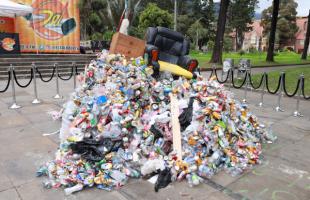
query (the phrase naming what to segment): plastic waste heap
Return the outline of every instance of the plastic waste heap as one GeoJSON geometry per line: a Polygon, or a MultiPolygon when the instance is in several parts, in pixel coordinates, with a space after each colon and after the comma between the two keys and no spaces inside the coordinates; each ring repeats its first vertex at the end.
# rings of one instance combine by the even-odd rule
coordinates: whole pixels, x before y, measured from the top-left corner
{"type": "Polygon", "coordinates": [[[127,60],[120,55],[111,55],[104,51],[99,55],[97,60],[91,62],[80,76],[80,87],[72,94],[70,99],[64,106],[62,113],[62,125],[60,131],[60,146],[55,155],[55,159],[41,166],[37,172],[37,176],[48,176],[44,183],[44,188],[64,188],[67,195],[88,187],[95,187],[109,191],[121,187],[131,178],[150,178],[156,175],[155,191],[165,187],[172,182],[186,180],[191,188],[198,185],[206,178],[210,178],[220,170],[224,170],[233,175],[238,175],[252,166],[261,162],[262,142],[273,142],[276,138],[249,110],[247,105],[235,100],[233,94],[213,79],[208,80],[198,75],[197,79],[188,80],[181,77],[175,77],[168,73],[162,73],[159,79],[152,78],[152,69],[145,64],[143,58],[127,60]],[[182,160],[178,158],[173,148],[171,117],[170,93],[176,95],[180,114],[179,119],[181,130],[182,152],[182,160]]]}

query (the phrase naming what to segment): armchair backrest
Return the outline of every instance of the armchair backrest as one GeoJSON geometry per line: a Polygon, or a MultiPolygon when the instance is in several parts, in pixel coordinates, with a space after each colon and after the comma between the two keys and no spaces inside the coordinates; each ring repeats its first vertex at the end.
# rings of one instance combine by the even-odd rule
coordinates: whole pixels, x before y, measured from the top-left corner
{"type": "Polygon", "coordinates": [[[146,36],[146,40],[147,44],[150,44],[156,46],[159,50],[160,54],[164,53],[165,54],[172,55],[177,57],[187,55],[189,54],[189,50],[190,46],[189,42],[181,33],[168,29],[169,28],[160,27],[154,28],[156,27],[149,27],[147,30],[146,36]]]}

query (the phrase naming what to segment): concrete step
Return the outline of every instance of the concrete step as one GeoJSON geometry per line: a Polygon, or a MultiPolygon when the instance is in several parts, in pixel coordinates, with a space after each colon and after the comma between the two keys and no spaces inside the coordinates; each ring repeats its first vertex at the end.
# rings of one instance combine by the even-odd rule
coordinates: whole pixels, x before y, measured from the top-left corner
{"type": "MultiPolygon", "coordinates": [[[[30,73],[30,69],[26,70],[21,70],[15,71],[16,73],[16,77],[19,79],[26,79],[30,78],[31,74],[30,73]]],[[[66,78],[72,74],[71,69],[59,69],[58,71],[59,75],[65,78],[66,78]]],[[[42,77],[46,78],[50,77],[53,71],[52,69],[43,69],[39,71],[41,72],[42,77]]],[[[0,72],[0,80],[7,80],[8,76],[8,73],[6,72],[0,72]]],[[[80,73],[84,71],[84,67],[78,67],[77,72],[80,73]]],[[[37,74],[37,78],[39,78],[39,74],[37,74]]]]}
{"type": "MultiPolygon", "coordinates": [[[[82,60],[80,61],[56,61],[58,62],[52,61],[47,61],[35,62],[33,63],[37,66],[53,66],[56,62],[59,65],[72,65],[73,62],[77,64],[87,64],[91,61],[82,60]]],[[[5,62],[1,63],[0,61],[0,68],[2,67],[6,67],[11,65],[11,63],[14,67],[17,66],[31,66],[32,64],[32,62],[28,62],[24,61],[26,62],[13,62],[15,63],[9,62],[5,62]]]]}
{"type": "Polygon", "coordinates": [[[96,56],[96,54],[18,54],[1,54],[0,56],[0,60],[3,59],[7,59],[14,58],[12,59],[27,58],[31,58],[36,59],[45,58],[95,58],[96,56]]]}
{"type": "MultiPolygon", "coordinates": [[[[22,66],[14,66],[14,69],[19,70],[27,70],[33,67],[30,65],[24,65],[22,66]]],[[[53,64],[49,65],[47,64],[45,65],[36,65],[38,69],[53,69],[54,65],[53,64]]],[[[72,64],[70,63],[66,64],[59,64],[58,67],[59,69],[64,68],[70,68],[71,70],[72,64]]],[[[0,71],[6,71],[10,68],[7,66],[0,66],[0,71]]],[[[89,63],[79,63],[74,66],[83,67],[89,63]]]]}

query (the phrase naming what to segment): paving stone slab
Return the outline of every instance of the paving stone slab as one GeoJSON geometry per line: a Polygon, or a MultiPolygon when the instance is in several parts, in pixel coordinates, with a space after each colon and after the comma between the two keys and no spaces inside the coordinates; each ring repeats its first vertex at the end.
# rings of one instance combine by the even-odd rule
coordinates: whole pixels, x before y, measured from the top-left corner
{"type": "Polygon", "coordinates": [[[228,188],[250,199],[259,200],[269,200],[284,199],[309,200],[310,196],[310,191],[307,187],[310,185],[309,172],[304,169],[299,167],[301,166],[279,158],[267,157],[267,160],[261,165],[259,165],[236,181],[230,184],[228,188]]]}
{"type": "Polygon", "coordinates": [[[19,196],[15,189],[13,188],[14,189],[10,189],[0,192],[0,200],[22,200],[19,197],[19,196]]]}
{"type": "Polygon", "coordinates": [[[11,128],[23,126],[27,126],[29,123],[30,122],[26,120],[25,117],[22,116],[16,113],[8,116],[0,116],[0,121],[2,125],[1,126],[1,130],[11,128]]]}
{"type": "Polygon", "coordinates": [[[138,199],[145,200],[154,199],[175,200],[173,199],[187,200],[206,199],[209,195],[216,191],[215,189],[205,184],[200,184],[199,186],[190,188],[186,181],[178,182],[171,184],[165,188],[161,189],[156,193],[154,190],[154,185],[146,181],[141,180],[133,184],[126,185],[119,190],[121,194],[130,200],[138,199]]]}

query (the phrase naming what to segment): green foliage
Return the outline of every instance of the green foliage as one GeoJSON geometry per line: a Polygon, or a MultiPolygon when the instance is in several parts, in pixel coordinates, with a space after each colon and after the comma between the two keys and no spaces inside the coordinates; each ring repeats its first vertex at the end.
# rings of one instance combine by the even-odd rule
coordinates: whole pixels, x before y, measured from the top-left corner
{"type": "Polygon", "coordinates": [[[207,44],[208,51],[212,51],[214,47],[214,43],[215,44],[213,40],[209,40],[207,44]]]}
{"type": "MultiPolygon", "coordinates": [[[[125,6],[124,0],[79,0],[79,4],[81,24],[81,36],[82,40],[86,40],[95,38],[98,39],[107,38],[111,37],[104,34],[108,31],[109,32],[114,31],[117,29],[121,16],[124,10],[125,6]]],[[[134,22],[135,18],[138,11],[141,0],[129,0],[129,10],[134,22]]]]}
{"type": "Polygon", "coordinates": [[[167,11],[160,8],[155,4],[153,3],[149,3],[143,12],[140,14],[139,19],[139,24],[138,28],[140,33],[144,33],[148,27],[153,27],[160,26],[164,27],[171,28],[173,24],[173,18],[171,14],[167,11]]]}
{"type": "MultiPolygon", "coordinates": [[[[295,35],[298,30],[298,28],[296,24],[296,19],[297,11],[296,11],[298,4],[293,0],[281,0],[280,3],[279,13],[278,17],[277,28],[278,42],[280,46],[280,50],[281,49],[289,42],[293,39],[295,35]]],[[[264,35],[268,35],[270,31],[271,26],[272,10],[272,6],[269,7],[262,12],[262,17],[261,24],[264,28],[264,35]]]]}
{"type": "Polygon", "coordinates": [[[191,11],[188,15],[190,18],[195,19],[192,23],[193,23],[198,20],[207,31],[203,38],[200,38],[198,42],[198,43],[200,50],[202,46],[207,44],[209,40],[213,40],[215,39],[216,31],[216,24],[214,8],[214,4],[213,0],[193,0],[190,7],[189,8],[191,11]]]}
{"type": "Polygon", "coordinates": [[[103,35],[103,40],[107,41],[111,41],[112,39],[112,37],[114,33],[113,31],[108,31],[110,30],[106,31],[103,35]]]}
{"type": "Polygon", "coordinates": [[[185,35],[187,34],[190,27],[195,21],[195,18],[192,17],[187,14],[183,15],[179,15],[177,19],[177,30],[180,32],[185,35]]]}
{"type": "Polygon", "coordinates": [[[198,21],[196,21],[196,22],[192,24],[188,30],[188,34],[192,40],[192,41],[196,41],[194,42],[196,46],[197,48],[199,44],[198,45],[199,40],[200,40],[206,37],[208,33],[208,29],[204,28],[204,26],[198,21]]]}
{"type": "Polygon", "coordinates": [[[254,46],[250,46],[249,51],[249,53],[257,53],[258,51],[254,46]]]}
{"type": "Polygon", "coordinates": [[[232,50],[233,44],[232,38],[227,35],[224,36],[223,50],[226,52],[232,51],[233,49],[232,50]]]}
{"type": "Polygon", "coordinates": [[[245,51],[241,49],[241,50],[238,51],[238,53],[241,57],[242,56],[246,53],[245,51]]]}

